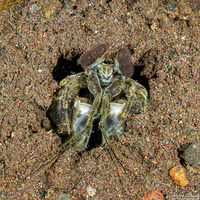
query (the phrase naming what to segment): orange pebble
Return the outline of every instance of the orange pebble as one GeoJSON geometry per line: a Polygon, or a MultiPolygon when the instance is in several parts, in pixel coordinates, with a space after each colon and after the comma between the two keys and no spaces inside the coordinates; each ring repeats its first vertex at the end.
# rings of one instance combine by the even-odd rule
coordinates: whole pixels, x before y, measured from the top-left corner
{"type": "Polygon", "coordinates": [[[154,190],[156,191],[153,191],[145,195],[142,200],[164,200],[164,197],[162,193],[158,191],[154,190]]]}
{"type": "Polygon", "coordinates": [[[150,161],[154,164],[155,164],[159,163],[155,160],[150,161]]]}
{"type": "Polygon", "coordinates": [[[169,172],[169,174],[173,179],[175,183],[181,186],[186,186],[189,182],[186,177],[185,175],[185,171],[183,167],[178,166],[174,166],[176,167],[171,168],[169,172]]]}

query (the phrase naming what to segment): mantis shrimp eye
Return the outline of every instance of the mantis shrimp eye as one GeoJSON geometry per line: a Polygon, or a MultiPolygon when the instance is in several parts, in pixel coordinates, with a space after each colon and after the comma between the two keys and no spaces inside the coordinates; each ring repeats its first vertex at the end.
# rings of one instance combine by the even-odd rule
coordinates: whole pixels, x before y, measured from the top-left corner
{"type": "Polygon", "coordinates": [[[117,56],[117,60],[119,63],[119,68],[122,73],[124,76],[129,78],[133,76],[134,72],[134,67],[132,62],[131,55],[130,51],[125,47],[122,47],[118,52],[117,56]]]}
{"type": "Polygon", "coordinates": [[[86,67],[91,65],[91,64],[95,63],[97,59],[101,58],[105,53],[108,48],[106,43],[102,42],[96,44],[86,52],[79,58],[78,63],[79,64],[85,69],[86,67]]]}

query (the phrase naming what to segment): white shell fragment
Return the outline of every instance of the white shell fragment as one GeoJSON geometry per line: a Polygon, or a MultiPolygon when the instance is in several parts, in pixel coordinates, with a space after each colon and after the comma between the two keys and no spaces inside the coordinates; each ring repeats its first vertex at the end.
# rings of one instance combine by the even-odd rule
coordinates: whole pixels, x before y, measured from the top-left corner
{"type": "Polygon", "coordinates": [[[90,184],[86,189],[89,196],[91,196],[91,197],[95,195],[96,191],[96,189],[91,187],[90,184]]]}

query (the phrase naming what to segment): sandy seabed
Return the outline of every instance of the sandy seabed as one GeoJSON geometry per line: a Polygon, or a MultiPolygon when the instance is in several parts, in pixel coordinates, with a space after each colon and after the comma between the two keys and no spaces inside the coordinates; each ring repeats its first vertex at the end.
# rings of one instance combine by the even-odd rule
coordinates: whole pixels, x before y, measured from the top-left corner
{"type": "Polygon", "coordinates": [[[60,1],[56,0],[44,1],[31,0],[15,4],[0,11],[0,97],[1,101],[0,112],[1,133],[0,138],[0,191],[1,199],[92,199],[96,200],[121,199],[142,199],[146,194],[156,190],[162,193],[165,199],[182,199],[189,198],[193,200],[199,199],[199,165],[187,167],[183,165],[189,184],[183,188],[175,183],[169,175],[169,171],[173,166],[184,164],[178,155],[190,144],[199,144],[200,94],[199,88],[200,72],[200,56],[199,52],[200,42],[200,7],[197,0],[183,1],[107,0],[90,0],[80,1],[66,0],[60,1]],[[57,134],[49,131],[50,122],[46,115],[52,101],[54,92],[58,87],[58,82],[67,75],[83,71],[82,67],[76,64],[77,58],[94,44],[100,42],[106,42],[110,48],[108,53],[112,57],[122,45],[128,47],[132,54],[135,68],[135,73],[132,78],[144,85],[149,93],[151,107],[149,111],[138,115],[130,114],[126,122],[126,130],[123,134],[114,139],[113,143],[120,151],[124,155],[137,164],[140,173],[136,173],[129,163],[121,162],[126,172],[126,179],[122,174],[109,155],[107,148],[95,148],[89,151],[78,152],[74,149],[65,152],[53,165],[48,167],[40,173],[36,174],[37,170],[56,153],[55,149],[60,145],[61,141],[57,134]]]}

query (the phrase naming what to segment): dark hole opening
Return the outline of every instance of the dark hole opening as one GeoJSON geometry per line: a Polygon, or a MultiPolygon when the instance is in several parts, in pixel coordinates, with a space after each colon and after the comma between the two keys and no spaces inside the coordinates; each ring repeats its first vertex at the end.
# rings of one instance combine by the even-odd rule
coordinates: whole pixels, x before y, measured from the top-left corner
{"type": "Polygon", "coordinates": [[[134,80],[136,80],[147,89],[148,92],[150,90],[148,82],[150,80],[146,77],[145,76],[141,76],[141,73],[145,67],[146,66],[135,66],[134,71],[134,73],[132,77],[130,77],[134,80]]]}
{"type": "Polygon", "coordinates": [[[81,55],[75,55],[72,59],[68,60],[63,56],[65,55],[61,55],[58,59],[58,60],[57,64],[52,73],[54,80],[58,81],[59,82],[66,77],[70,75],[82,72],[83,70],[81,66],[77,64],[77,61],[80,56],[81,55]]]}

